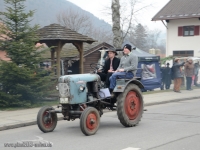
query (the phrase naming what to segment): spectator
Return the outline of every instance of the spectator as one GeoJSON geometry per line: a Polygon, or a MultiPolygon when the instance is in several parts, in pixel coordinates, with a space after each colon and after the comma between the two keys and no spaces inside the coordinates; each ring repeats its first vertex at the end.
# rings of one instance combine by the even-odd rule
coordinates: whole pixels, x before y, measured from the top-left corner
{"type": "Polygon", "coordinates": [[[187,62],[185,64],[185,69],[186,83],[186,90],[192,90],[191,86],[192,82],[192,77],[194,74],[194,66],[193,61],[190,57],[187,62]]]}
{"type": "Polygon", "coordinates": [[[161,73],[161,90],[164,90],[165,81],[164,83],[165,79],[165,71],[164,73],[165,69],[165,65],[163,64],[162,64],[160,69],[161,73]]]}
{"type": "Polygon", "coordinates": [[[164,70],[164,80],[165,88],[168,89],[170,88],[171,82],[171,68],[168,66],[171,64],[167,63],[167,66],[164,70]]]}
{"type": "Polygon", "coordinates": [[[175,58],[174,63],[172,68],[174,83],[174,92],[181,93],[180,91],[180,87],[182,82],[182,78],[184,74],[184,72],[182,70],[182,66],[184,66],[185,62],[180,63],[180,62],[179,58],[175,58]]]}
{"type": "Polygon", "coordinates": [[[200,67],[199,62],[198,62],[194,64],[194,72],[195,76],[194,83],[195,86],[199,86],[197,82],[198,80],[198,75],[200,67]]]}

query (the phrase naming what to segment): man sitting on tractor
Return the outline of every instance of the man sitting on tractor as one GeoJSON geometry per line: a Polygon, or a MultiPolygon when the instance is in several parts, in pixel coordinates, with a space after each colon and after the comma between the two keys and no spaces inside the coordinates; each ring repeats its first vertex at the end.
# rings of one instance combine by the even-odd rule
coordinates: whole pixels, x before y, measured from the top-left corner
{"type": "Polygon", "coordinates": [[[102,72],[98,71],[98,75],[100,76],[101,80],[101,81],[105,81],[106,87],[108,87],[109,89],[110,83],[109,79],[110,77],[113,73],[114,72],[115,72],[119,65],[120,61],[120,59],[114,56],[118,55],[117,54],[116,50],[113,48],[109,48],[111,49],[107,50],[108,56],[108,58],[107,58],[103,67],[102,72]]]}
{"type": "Polygon", "coordinates": [[[138,63],[138,58],[135,54],[131,53],[131,49],[132,49],[131,45],[128,44],[124,45],[123,50],[124,56],[121,58],[119,66],[115,72],[114,72],[110,78],[110,87],[109,89],[112,94],[114,87],[115,89],[116,83],[116,79],[119,78],[129,79],[133,78],[134,74],[136,74],[138,63]]]}

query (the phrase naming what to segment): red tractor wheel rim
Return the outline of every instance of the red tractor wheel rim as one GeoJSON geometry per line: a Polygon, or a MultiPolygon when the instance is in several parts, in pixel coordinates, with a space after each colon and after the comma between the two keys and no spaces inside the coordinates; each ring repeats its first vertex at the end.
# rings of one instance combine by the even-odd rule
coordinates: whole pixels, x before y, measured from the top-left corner
{"type": "Polygon", "coordinates": [[[125,110],[126,114],[130,120],[132,120],[136,119],[136,118],[138,115],[141,108],[140,100],[136,92],[132,91],[128,92],[128,93],[125,100],[125,110]]]}
{"type": "Polygon", "coordinates": [[[43,118],[42,116],[43,120],[44,121],[42,121],[44,126],[47,128],[51,128],[52,124],[53,126],[53,122],[52,118],[49,119],[48,117],[49,113],[45,111],[43,114],[43,118]]]}
{"type": "Polygon", "coordinates": [[[93,130],[97,127],[98,123],[96,114],[95,113],[92,113],[88,114],[88,115],[86,119],[86,126],[89,130],[93,130]]]}

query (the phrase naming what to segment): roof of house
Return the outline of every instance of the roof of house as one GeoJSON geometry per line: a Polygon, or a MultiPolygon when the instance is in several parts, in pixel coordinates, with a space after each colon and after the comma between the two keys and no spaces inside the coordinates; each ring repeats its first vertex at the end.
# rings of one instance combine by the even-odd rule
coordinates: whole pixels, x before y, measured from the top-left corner
{"type": "MultiPolygon", "coordinates": [[[[72,58],[79,59],[79,53],[77,49],[73,44],[69,43],[68,43],[64,45],[61,51],[61,58],[72,58]]],[[[104,47],[106,48],[113,47],[113,46],[107,43],[103,42],[95,42],[91,44],[83,43],[84,57],[93,52],[97,50],[98,49],[104,48],[104,47]]],[[[42,54],[42,57],[47,59],[51,58],[51,55],[50,51],[47,51],[42,54]]]]}
{"type": "Polygon", "coordinates": [[[200,16],[200,0],[171,0],[155,15],[152,19],[152,21],[161,20],[170,20],[174,19],[191,18],[199,18],[200,16]]]}
{"type": "Polygon", "coordinates": [[[51,24],[49,25],[44,27],[38,30],[38,35],[41,42],[43,41],[60,40],[65,41],[67,43],[76,42],[74,41],[81,42],[85,42],[90,43],[95,42],[95,40],[89,37],[76,32],[70,29],[65,27],[58,24],[51,24]]]}
{"type": "MultiPolygon", "coordinates": [[[[100,50],[104,49],[115,48],[113,46],[105,42],[100,43],[96,42],[96,46],[95,44],[88,49],[89,50],[84,51],[83,57],[84,55],[84,57],[87,56],[92,53],[96,51],[96,50],[100,50]]],[[[73,59],[78,60],[79,60],[79,54],[74,57],[73,58],[73,59]]]]}

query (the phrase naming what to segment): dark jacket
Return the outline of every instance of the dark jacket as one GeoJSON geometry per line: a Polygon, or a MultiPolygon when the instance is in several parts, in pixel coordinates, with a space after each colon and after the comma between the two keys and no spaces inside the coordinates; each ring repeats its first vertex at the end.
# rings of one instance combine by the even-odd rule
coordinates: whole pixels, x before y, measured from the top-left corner
{"type": "Polygon", "coordinates": [[[162,82],[164,82],[165,78],[165,74],[164,70],[165,72],[165,67],[161,67],[160,69],[161,73],[162,82]]]}
{"type": "Polygon", "coordinates": [[[176,78],[178,78],[183,77],[184,73],[181,69],[181,65],[182,67],[185,63],[186,62],[179,63],[175,62],[173,65],[172,69],[173,75],[173,79],[176,78]]]}
{"type": "Polygon", "coordinates": [[[171,68],[167,67],[164,69],[164,83],[167,84],[171,84],[171,68]]]}
{"type": "MultiPolygon", "coordinates": [[[[115,57],[114,57],[112,62],[113,70],[116,71],[119,65],[120,61],[120,59],[115,57]]],[[[108,73],[108,71],[110,68],[110,59],[108,58],[105,62],[102,72],[104,73],[108,73]]]]}

